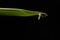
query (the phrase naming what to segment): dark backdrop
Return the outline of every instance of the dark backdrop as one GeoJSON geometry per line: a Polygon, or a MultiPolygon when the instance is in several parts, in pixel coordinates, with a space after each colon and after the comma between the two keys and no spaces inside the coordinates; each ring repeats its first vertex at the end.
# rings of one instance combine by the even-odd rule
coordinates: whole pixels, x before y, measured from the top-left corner
{"type": "MultiPolygon", "coordinates": [[[[29,39],[28,40],[30,39],[31,40],[31,39],[36,40],[34,39],[38,40],[42,39],[40,40],[49,40],[49,36],[48,23],[48,17],[44,18],[46,17],[40,17],[42,18],[38,21],[37,17],[39,16],[37,14],[36,16],[28,17],[18,17],[14,16],[16,17],[10,16],[12,17],[8,16],[0,16],[0,25],[2,33],[2,34],[6,36],[6,35],[4,34],[9,34],[7,36],[12,36],[10,37],[14,36],[12,37],[16,36],[14,37],[19,36],[18,38],[20,38],[25,40],[29,39]]],[[[21,1],[15,0],[17,1],[13,0],[15,1],[11,0],[13,1],[7,0],[9,1],[4,0],[6,1],[0,1],[0,7],[11,8],[18,8],[30,10],[39,11],[44,12],[48,14],[48,9],[49,1],[48,0],[44,0],[40,1],[36,0],[30,1],[31,0],[26,1],[28,0],[19,0],[21,1]]]]}

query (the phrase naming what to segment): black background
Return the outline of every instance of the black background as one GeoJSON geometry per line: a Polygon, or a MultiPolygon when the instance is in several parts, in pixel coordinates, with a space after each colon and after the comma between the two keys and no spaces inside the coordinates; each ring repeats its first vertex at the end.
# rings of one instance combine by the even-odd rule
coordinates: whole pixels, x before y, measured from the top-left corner
{"type": "MultiPolygon", "coordinates": [[[[3,37],[10,36],[11,36],[11,38],[16,37],[17,39],[17,37],[24,40],[30,40],[28,39],[32,40],[36,40],[34,39],[39,40],[47,40],[52,39],[53,40],[51,36],[50,38],[51,35],[50,34],[54,35],[53,34],[53,33],[51,29],[53,28],[49,27],[48,26],[48,17],[45,18],[45,17],[42,18],[41,16],[41,20],[38,21],[37,18],[39,16],[35,15],[37,16],[27,17],[15,17],[11,16],[13,17],[5,16],[0,16],[0,25],[1,29],[2,33],[1,31],[2,35],[6,35],[3,37]],[[16,27],[15,28],[15,26],[16,26],[16,27]],[[50,29],[49,30],[49,28],[50,28],[50,29]]],[[[10,0],[5,1],[7,0],[3,1],[0,1],[0,7],[11,8],[18,8],[30,10],[39,11],[44,12],[48,14],[50,13],[48,13],[49,9],[48,11],[49,7],[48,9],[49,3],[49,1],[47,0],[41,0],[43,1],[39,0],[32,0],[34,1],[28,0],[19,0],[21,1],[15,0],[17,1],[13,0],[12,1],[10,0]]],[[[16,38],[14,38],[14,39],[15,39],[16,38]]]]}

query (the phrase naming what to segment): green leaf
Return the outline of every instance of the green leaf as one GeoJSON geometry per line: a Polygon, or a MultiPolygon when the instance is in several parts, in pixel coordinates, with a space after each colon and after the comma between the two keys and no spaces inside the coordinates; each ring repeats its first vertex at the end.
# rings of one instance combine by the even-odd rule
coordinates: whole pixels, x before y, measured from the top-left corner
{"type": "Polygon", "coordinates": [[[0,15],[6,16],[4,15],[9,16],[31,16],[38,15],[40,14],[38,13],[43,14],[47,16],[48,16],[46,13],[35,11],[28,10],[15,8],[0,8],[0,15]]]}

